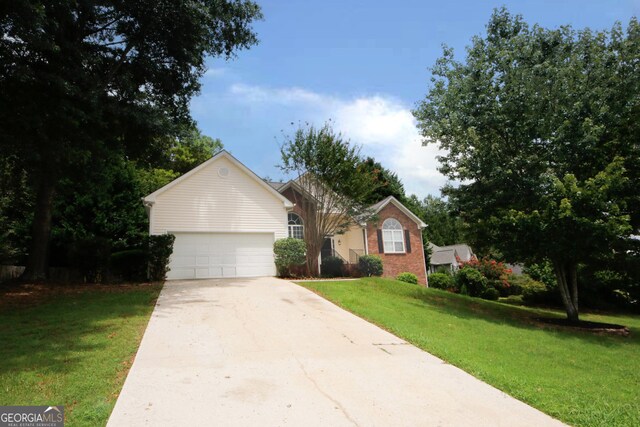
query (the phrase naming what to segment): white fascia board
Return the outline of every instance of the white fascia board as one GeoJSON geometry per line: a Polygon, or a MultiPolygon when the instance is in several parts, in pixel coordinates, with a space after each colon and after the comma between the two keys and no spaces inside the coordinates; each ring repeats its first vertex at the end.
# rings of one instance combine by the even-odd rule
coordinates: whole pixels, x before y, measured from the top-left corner
{"type": "Polygon", "coordinates": [[[423,221],[407,208],[399,201],[393,196],[388,196],[386,200],[373,212],[378,213],[386,206],[390,203],[393,203],[394,205],[418,224],[419,228],[426,228],[427,226],[423,221]]]}

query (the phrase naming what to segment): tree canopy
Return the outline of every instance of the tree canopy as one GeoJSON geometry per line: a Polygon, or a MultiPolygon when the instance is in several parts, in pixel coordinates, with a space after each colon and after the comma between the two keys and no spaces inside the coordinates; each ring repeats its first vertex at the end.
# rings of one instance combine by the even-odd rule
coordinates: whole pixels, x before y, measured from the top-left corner
{"type": "Polygon", "coordinates": [[[609,31],[574,30],[569,25],[552,30],[526,24],[521,16],[513,16],[505,8],[495,11],[488,24],[486,36],[473,37],[464,62],[457,61],[449,47],[433,67],[431,85],[427,96],[414,112],[426,144],[435,143],[444,149],[440,170],[451,179],[461,182],[459,186],[447,188],[445,192],[472,229],[502,252],[508,261],[538,261],[548,259],[553,263],[568,318],[578,320],[577,265],[591,259],[611,254],[613,246],[628,239],[631,233],[638,234],[639,214],[640,144],[640,27],[636,19],[631,19],[625,32],[618,23],[609,31]]]}
{"type": "Polygon", "coordinates": [[[375,188],[369,195],[366,200],[367,203],[373,204],[379,202],[387,197],[392,196],[401,201],[405,200],[405,193],[404,186],[396,173],[389,170],[384,167],[372,157],[367,157],[360,167],[361,170],[371,174],[376,184],[375,188]]]}
{"type": "Polygon", "coordinates": [[[324,240],[328,236],[346,231],[350,226],[365,220],[371,214],[368,210],[370,197],[379,184],[374,173],[364,163],[358,147],[353,146],[327,124],[320,128],[310,126],[297,128],[293,136],[287,136],[281,148],[282,161],[280,167],[282,171],[293,176],[295,184],[292,202],[302,209],[305,223],[304,232],[304,239],[307,246],[307,267],[310,274],[318,274],[317,262],[324,240]]]}
{"type": "Polygon", "coordinates": [[[195,1],[147,0],[129,2],[113,1],[20,1],[9,2],[0,9],[0,121],[0,156],[11,157],[26,173],[35,196],[31,246],[25,279],[39,279],[45,276],[48,243],[56,191],[65,179],[82,174],[95,158],[151,159],[164,148],[163,139],[180,135],[181,130],[190,125],[189,100],[199,89],[207,55],[231,58],[240,49],[247,48],[258,42],[250,24],[261,17],[260,8],[252,1],[199,0],[195,1]]]}
{"type": "Polygon", "coordinates": [[[461,219],[451,206],[447,200],[430,195],[421,200],[412,194],[407,200],[405,204],[415,214],[421,218],[428,226],[424,231],[425,239],[434,244],[440,246],[450,245],[465,242],[464,227],[461,219]]]}

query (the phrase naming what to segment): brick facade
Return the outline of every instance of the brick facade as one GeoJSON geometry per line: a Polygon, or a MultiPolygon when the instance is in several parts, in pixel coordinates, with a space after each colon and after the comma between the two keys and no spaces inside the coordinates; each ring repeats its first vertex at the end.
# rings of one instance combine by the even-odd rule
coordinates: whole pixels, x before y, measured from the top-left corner
{"type": "MultiPolygon", "coordinates": [[[[421,230],[415,222],[392,203],[388,203],[378,214],[378,219],[377,223],[367,223],[367,243],[368,253],[374,255],[378,255],[382,258],[384,271],[382,276],[386,277],[395,278],[399,273],[406,272],[414,273],[418,278],[418,284],[427,285],[426,268],[421,230]],[[389,254],[379,253],[377,230],[387,218],[394,218],[400,222],[405,230],[409,231],[411,251],[410,253],[389,254]]],[[[301,216],[306,223],[300,204],[301,195],[296,191],[291,188],[287,188],[281,193],[296,205],[291,210],[301,216]]]]}
{"type": "Polygon", "coordinates": [[[290,187],[285,189],[281,194],[293,203],[295,204],[291,211],[297,214],[305,221],[305,220],[301,206],[300,199],[302,196],[296,191],[295,191],[290,187]]]}
{"type": "Polygon", "coordinates": [[[426,268],[421,230],[416,223],[392,203],[388,203],[378,214],[378,221],[367,225],[367,241],[369,255],[378,255],[382,258],[384,271],[383,276],[386,277],[395,278],[399,273],[406,272],[414,273],[418,278],[418,284],[427,285],[426,268]],[[400,222],[405,230],[409,230],[411,253],[390,254],[380,253],[379,250],[377,230],[382,227],[383,222],[389,218],[394,218],[400,222]]]}

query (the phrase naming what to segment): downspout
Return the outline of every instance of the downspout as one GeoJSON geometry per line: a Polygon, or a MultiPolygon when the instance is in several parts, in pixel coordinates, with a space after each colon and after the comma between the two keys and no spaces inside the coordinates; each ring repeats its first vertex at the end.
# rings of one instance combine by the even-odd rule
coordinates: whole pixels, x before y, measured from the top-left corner
{"type": "Polygon", "coordinates": [[[143,204],[145,208],[145,210],[148,216],[149,222],[149,235],[153,234],[152,233],[153,227],[153,223],[152,208],[155,202],[151,201],[146,201],[143,197],[143,204]]]}
{"type": "Polygon", "coordinates": [[[423,251],[424,266],[426,285],[426,287],[429,288],[427,266],[427,261],[425,257],[424,256],[424,241],[423,236],[422,229],[419,225],[418,228],[421,241],[422,252],[423,251]]]}
{"type": "Polygon", "coordinates": [[[366,223],[364,229],[363,227],[364,237],[364,249],[365,255],[368,255],[368,236],[366,223]]]}

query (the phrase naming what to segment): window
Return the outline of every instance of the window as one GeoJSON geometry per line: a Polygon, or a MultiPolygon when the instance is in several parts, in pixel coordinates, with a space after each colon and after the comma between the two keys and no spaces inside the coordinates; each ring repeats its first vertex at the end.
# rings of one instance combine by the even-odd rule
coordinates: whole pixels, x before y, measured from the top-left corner
{"type": "Polygon", "coordinates": [[[383,222],[382,231],[384,253],[405,253],[404,236],[404,231],[402,226],[399,221],[393,218],[389,218],[383,222]]]}
{"type": "Polygon", "coordinates": [[[295,213],[288,213],[288,236],[299,239],[304,239],[304,234],[303,223],[301,217],[295,213]]]}

